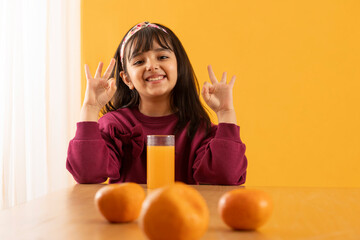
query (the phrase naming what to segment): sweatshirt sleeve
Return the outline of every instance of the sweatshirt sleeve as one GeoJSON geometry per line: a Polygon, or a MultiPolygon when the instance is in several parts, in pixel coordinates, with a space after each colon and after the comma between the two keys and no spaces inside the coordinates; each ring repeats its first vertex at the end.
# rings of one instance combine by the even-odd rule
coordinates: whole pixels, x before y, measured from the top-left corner
{"type": "Polygon", "coordinates": [[[100,125],[96,122],[78,122],[77,125],[76,135],[69,143],[66,166],[68,170],[73,176],[78,183],[100,183],[106,181],[108,177],[116,179],[120,177],[119,170],[121,166],[119,160],[121,158],[121,154],[112,142],[110,132],[111,126],[107,126],[100,131],[100,125]]]}
{"type": "Polygon", "coordinates": [[[213,126],[212,131],[209,137],[203,140],[196,152],[196,157],[193,165],[194,175],[194,179],[199,183],[212,184],[239,185],[245,183],[246,178],[247,160],[245,153],[246,148],[244,143],[240,139],[240,127],[234,124],[226,123],[221,123],[217,126],[213,126]]]}

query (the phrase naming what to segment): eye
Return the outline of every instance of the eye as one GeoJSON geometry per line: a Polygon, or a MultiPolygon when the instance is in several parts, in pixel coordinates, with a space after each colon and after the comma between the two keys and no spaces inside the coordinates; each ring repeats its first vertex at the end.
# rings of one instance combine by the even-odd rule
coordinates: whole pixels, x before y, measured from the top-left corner
{"type": "Polygon", "coordinates": [[[160,56],[159,59],[163,60],[164,59],[168,59],[169,57],[164,55],[162,56],[160,56]]]}
{"type": "Polygon", "coordinates": [[[138,60],[134,62],[133,65],[139,65],[143,63],[143,61],[142,60],[138,60]]]}

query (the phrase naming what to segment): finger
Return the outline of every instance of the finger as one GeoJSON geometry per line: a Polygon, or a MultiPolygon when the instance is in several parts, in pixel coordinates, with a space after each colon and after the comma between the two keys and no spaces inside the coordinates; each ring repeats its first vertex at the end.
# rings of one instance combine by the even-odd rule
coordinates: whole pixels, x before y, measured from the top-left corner
{"type": "Polygon", "coordinates": [[[208,72],[210,79],[212,83],[213,84],[218,83],[218,82],[214,73],[211,65],[208,65],[208,72]]]}
{"type": "Polygon", "coordinates": [[[109,78],[112,72],[116,62],[114,58],[112,58],[104,74],[104,78],[107,79],[109,78]]]}
{"type": "Polygon", "coordinates": [[[91,78],[92,78],[92,76],[90,72],[89,67],[86,63],[85,66],[85,75],[87,80],[91,78]]]}
{"type": "Polygon", "coordinates": [[[100,78],[101,76],[102,69],[103,65],[103,62],[99,62],[98,67],[97,69],[94,77],[96,78],[100,78]]]}
{"type": "Polygon", "coordinates": [[[222,76],[221,83],[226,83],[227,73],[228,72],[224,72],[222,76]]]}
{"type": "Polygon", "coordinates": [[[236,79],[236,78],[235,74],[234,77],[233,75],[229,83],[230,86],[233,87],[236,79]]]}

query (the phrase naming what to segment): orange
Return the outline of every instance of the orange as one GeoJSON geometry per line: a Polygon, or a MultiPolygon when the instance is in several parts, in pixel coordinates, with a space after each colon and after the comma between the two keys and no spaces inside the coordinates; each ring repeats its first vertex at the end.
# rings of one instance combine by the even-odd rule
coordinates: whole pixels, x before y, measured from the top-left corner
{"type": "Polygon", "coordinates": [[[138,184],[134,183],[122,183],[120,184],[113,184],[107,185],[98,190],[95,196],[95,203],[98,209],[103,216],[110,222],[117,223],[130,222],[135,220],[138,218],[141,208],[141,206],[146,196],[144,189],[138,184]]]}
{"type": "Polygon", "coordinates": [[[208,228],[209,220],[209,211],[205,201],[198,191],[188,185],[178,182],[176,183],[165,187],[154,190],[148,195],[143,204],[139,219],[139,225],[147,237],[151,240],[196,240],[201,238],[208,228]]]}
{"type": "Polygon", "coordinates": [[[237,230],[254,230],[263,225],[268,219],[272,213],[273,205],[271,197],[266,193],[260,190],[252,189],[235,189],[224,194],[220,199],[218,205],[218,210],[224,222],[230,227],[237,230]]]}

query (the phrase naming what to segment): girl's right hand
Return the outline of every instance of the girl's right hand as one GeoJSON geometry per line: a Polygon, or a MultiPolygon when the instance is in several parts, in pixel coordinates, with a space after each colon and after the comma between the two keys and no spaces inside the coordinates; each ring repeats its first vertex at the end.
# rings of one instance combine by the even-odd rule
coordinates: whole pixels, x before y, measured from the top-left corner
{"type": "Polygon", "coordinates": [[[110,101],[114,94],[116,90],[116,86],[114,78],[109,79],[115,65],[115,60],[116,59],[112,58],[109,65],[106,70],[102,77],[102,72],[103,64],[104,63],[100,62],[93,78],[91,74],[89,68],[87,64],[85,64],[85,73],[87,81],[87,85],[82,110],[81,117],[81,121],[97,121],[98,114],[105,105],[110,101]]]}

